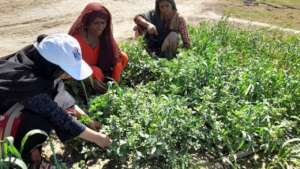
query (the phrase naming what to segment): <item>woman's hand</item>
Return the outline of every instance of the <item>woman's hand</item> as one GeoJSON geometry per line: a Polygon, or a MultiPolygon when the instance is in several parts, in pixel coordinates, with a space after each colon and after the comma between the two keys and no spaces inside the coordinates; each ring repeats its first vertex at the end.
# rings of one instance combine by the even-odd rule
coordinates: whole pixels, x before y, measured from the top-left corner
{"type": "Polygon", "coordinates": [[[113,143],[112,142],[111,138],[107,135],[100,132],[97,132],[89,128],[85,128],[85,130],[78,136],[81,138],[88,141],[92,142],[96,144],[100,147],[104,149],[108,147],[108,146],[113,143]]]}
{"type": "Polygon", "coordinates": [[[158,35],[158,32],[156,26],[151,23],[149,23],[147,27],[147,32],[152,35],[158,35]]]}
{"type": "MultiPolygon", "coordinates": [[[[88,116],[81,108],[76,105],[74,105],[74,109],[72,109],[76,111],[73,112],[75,117],[78,119],[79,119],[83,116],[88,116]]],[[[97,121],[93,120],[92,120],[86,125],[90,128],[94,130],[99,131],[101,128],[101,123],[97,121]]]]}
{"type": "Polygon", "coordinates": [[[91,122],[87,124],[88,127],[94,130],[99,131],[101,128],[101,123],[97,121],[93,120],[91,122]]]}
{"type": "Polygon", "coordinates": [[[96,140],[96,144],[102,148],[104,149],[108,147],[108,146],[112,144],[112,142],[111,138],[110,138],[106,135],[102,133],[97,133],[99,134],[99,138],[100,139],[96,140]]]}

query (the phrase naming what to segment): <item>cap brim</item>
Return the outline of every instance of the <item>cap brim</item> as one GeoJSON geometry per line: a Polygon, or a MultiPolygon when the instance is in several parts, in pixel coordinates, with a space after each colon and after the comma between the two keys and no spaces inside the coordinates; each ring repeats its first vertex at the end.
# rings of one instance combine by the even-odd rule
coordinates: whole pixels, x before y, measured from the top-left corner
{"type": "Polygon", "coordinates": [[[75,65],[61,65],[61,68],[72,77],[76,80],[83,80],[87,78],[92,75],[92,70],[88,64],[83,60],[81,62],[77,62],[79,63],[75,65]]]}

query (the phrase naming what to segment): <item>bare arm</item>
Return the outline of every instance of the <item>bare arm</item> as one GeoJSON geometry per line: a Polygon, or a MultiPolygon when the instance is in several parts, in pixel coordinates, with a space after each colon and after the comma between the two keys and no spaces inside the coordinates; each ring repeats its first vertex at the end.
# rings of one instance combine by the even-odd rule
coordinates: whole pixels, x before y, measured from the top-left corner
{"type": "Polygon", "coordinates": [[[94,143],[98,145],[99,147],[104,148],[108,147],[112,142],[112,140],[106,135],[100,132],[97,132],[93,130],[86,127],[84,131],[79,135],[79,137],[87,141],[93,142],[94,143]]]}
{"type": "Polygon", "coordinates": [[[141,26],[147,29],[147,32],[150,34],[158,35],[158,32],[156,26],[152,24],[152,23],[148,21],[144,18],[141,16],[139,15],[135,17],[134,20],[136,24],[141,26]]]}
{"type": "Polygon", "coordinates": [[[136,15],[138,16],[135,16],[134,21],[135,23],[145,28],[147,28],[149,24],[152,24],[149,22],[141,16],[140,15],[136,15]]]}
{"type": "MultiPolygon", "coordinates": [[[[100,124],[95,124],[98,122],[92,121],[88,126],[92,128],[92,129],[91,129],[87,127],[85,129],[79,136],[81,138],[88,141],[92,142],[96,144],[102,148],[105,148],[109,146],[112,142],[112,141],[107,135],[100,132],[93,131],[99,129],[100,127],[100,124]],[[99,126],[95,126],[95,125],[99,125],[99,126]],[[95,130],[92,130],[93,128],[95,130]]],[[[75,104],[74,108],[77,114],[77,116],[86,115],[86,114],[81,108],[76,105],[75,104]]]]}

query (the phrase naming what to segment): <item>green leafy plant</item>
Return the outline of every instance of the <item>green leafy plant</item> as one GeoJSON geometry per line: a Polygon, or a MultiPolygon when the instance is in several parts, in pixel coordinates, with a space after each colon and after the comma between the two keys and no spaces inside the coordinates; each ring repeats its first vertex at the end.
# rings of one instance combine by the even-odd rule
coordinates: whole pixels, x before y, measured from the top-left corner
{"type": "Polygon", "coordinates": [[[1,169],[18,168],[23,169],[27,169],[27,167],[25,163],[23,161],[19,152],[15,147],[13,144],[14,140],[13,137],[6,137],[5,139],[0,141],[0,149],[1,147],[0,154],[0,167],[1,169]]]}
{"type": "Polygon", "coordinates": [[[111,147],[105,152],[99,150],[88,144],[82,145],[81,152],[86,158],[107,158],[111,160],[109,168],[193,168],[210,167],[217,164],[229,168],[278,168],[299,167],[299,132],[300,88],[300,37],[269,33],[264,30],[250,31],[232,27],[225,20],[215,24],[203,23],[197,27],[190,27],[189,31],[191,35],[192,45],[191,49],[181,49],[175,59],[154,58],[148,55],[144,49],[142,41],[122,45],[122,49],[130,56],[129,64],[123,75],[123,80],[120,85],[110,84],[106,94],[97,97],[93,96],[89,106],[91,117],[101,122],[103,131],[109,133],[114,141],[111,147]],[[82,150],[94,150],[92,154],[82,150]]]}

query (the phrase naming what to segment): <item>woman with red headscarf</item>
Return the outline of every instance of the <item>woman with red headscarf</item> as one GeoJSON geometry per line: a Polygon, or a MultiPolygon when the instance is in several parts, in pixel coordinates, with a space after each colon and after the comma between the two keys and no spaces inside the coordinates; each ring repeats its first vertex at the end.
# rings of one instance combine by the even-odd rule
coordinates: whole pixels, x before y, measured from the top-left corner
{"type": "Polygon", "coordinates": [[[100,82],[105,82],[109,79],[113,79],[119,81],[122,72],[128,62],[128,57],[125,53],[121,52],[113,36],[112,29],[112,18],[110,13],[106,7],[97,2],[93,2],[88,4],[81,13],[69,31],[69,34],[76,38],[80,44],[82,52],[83,58],[92,68],[93,74],[92,87],[97,90],[97,84],[103,84],[100,82]]]}

